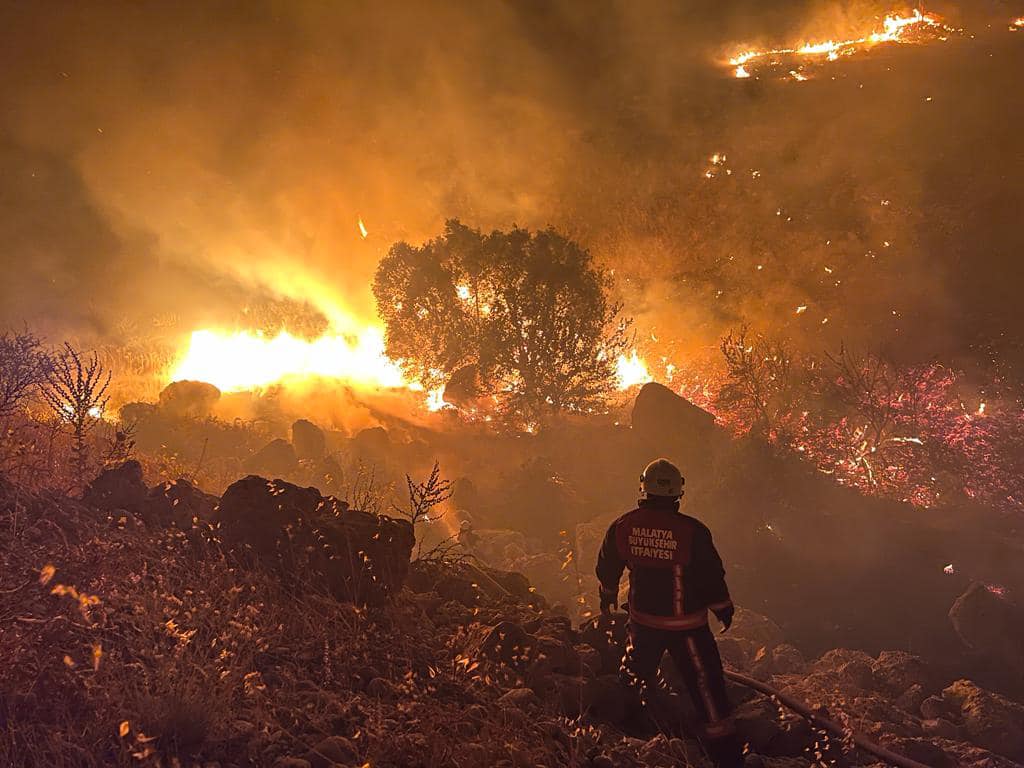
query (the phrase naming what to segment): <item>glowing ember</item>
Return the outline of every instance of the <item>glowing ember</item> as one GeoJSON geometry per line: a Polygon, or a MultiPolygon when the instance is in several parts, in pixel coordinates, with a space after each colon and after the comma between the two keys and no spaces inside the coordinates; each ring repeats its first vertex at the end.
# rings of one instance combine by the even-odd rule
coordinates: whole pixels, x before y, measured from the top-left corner
{"type": "Polygon", "coordinates": [[[368,231],[362,219],[360,217],[358,220],[358,227],[361,237],[365,239],[368,235],[368,231]]]}
{"type": "Polygon", "coordinates": [[[619,389],[624,390],[653,381],[646,364],[638,355],[637,351],[633,350],[630,355],[620,355],[616,364],[616,373],[619,389]]]}
{"type": "Polygon", "coordinates": [[[368,328],[357,335],[325,335],[313,340],[300,339],[285,331],[272,338],[248,331],[228,332],[202,330],[193,332],[187,352],[172,372],[171,380],[197,380],[211,383],[226,392],[258,389],[288,380],[319,378],[341,379],[355,386],[365,388],[403,388],[406,383],[398,366],[385,355],[383,333],[377,328],[368,328]]]}
{"type": "MultiPolygon", "coordinates": [[[[749,50],[733,56],[727,61],[734,69],[734,77],[747,78],[752,75],[747,65],[751,63],[778,66],[789,57],[809,57],[834,62],[841,56],[847,56],[882,43],[903,43],[922,42],[926,39],[947,39],[942,33],[955,31],[943,24],[938,16],[915,10],[912,15],[906,16],[891,14],[883,20],[881,29],[859,37],[846,40],[830,40],[819,42],[808,42],[798,46],[760,50],[749,50]],[[921,33],[934,33],[931,38],[924,37],[921,33]]],[[[784,68],[785,72],[795,81],[804,81],[809,78],[796,68],[784,68]]]]}
{"type": "Polygon", "coordinates": [[[1024,29],[1024,16],[1019,18],[1015,19],[1011,22],[1009,29],[1014,32],[1019,30],[1024,29]]]}

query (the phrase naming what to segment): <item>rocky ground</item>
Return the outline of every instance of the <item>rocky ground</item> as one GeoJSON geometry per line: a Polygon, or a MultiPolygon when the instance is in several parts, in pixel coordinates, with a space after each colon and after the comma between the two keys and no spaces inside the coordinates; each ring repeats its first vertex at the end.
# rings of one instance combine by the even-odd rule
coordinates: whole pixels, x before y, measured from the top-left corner
{"type": "MultiPolygon", "coordinates": [[[[478,767],[702,765],[684,700],[665,694],[657,722],[634,710],[616,678],[623,628],[621,617],[577,626],[551,609],[522,576],[488,569],[451,553],[408,562],[415,546],[411,523],[357,512],[343,502],[282,482],[248,477],[216,499],[183,482],[146,488],[137,467],[129,465],[95,483],[81,502],[0,484],[0,648],[0,764],[15,766],[276,766],[283,768],[438,766],[478,767]]],[[[728,665],[791,695],[850,729],[929,766],[1007,766],[1024,765],[1024,707],[969,680],[949,678],[905,652],[866,653],[839,649],[806,660],[770,619],[742,610],[720,644],[728,665]]],[[[876,765],[874,757],[813,729],[769,699],[737,686],[738,722],[754,766],[876,765]]]]}

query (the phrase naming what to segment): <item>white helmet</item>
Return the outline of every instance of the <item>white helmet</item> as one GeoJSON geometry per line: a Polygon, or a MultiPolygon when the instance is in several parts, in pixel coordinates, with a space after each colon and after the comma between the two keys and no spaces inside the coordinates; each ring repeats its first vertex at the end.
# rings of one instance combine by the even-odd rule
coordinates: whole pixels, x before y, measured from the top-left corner
{"type": "Polygon", "coordinates": [[[680,498],[683,494],[684,479],[679,469],[667,459],[660,458],[648,464],[640,478],[640,491],[649,496],[680,498]]]}

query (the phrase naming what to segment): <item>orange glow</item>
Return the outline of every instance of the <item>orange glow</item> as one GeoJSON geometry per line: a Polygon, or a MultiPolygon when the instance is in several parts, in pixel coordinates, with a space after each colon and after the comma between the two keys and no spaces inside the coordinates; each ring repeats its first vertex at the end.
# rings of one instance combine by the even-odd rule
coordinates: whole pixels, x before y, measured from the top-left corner
{"type": "Polygon", "coordinates": [[[356,335],[328,334],[313,340],[300,339],[284,330],[272,339],[258,332],[203,330],[193,332],[186,352],[174,368],[170,380],[197,380],[211,383],[226,392],[258,389],[287,381],[293,382],[314,378],[340,379],[362,389],[406,387],[406,383],[398,365],[385,356],[383,332],[376,328],[369,327],[356,335]]]}
{"type": "Polygon", "coordinates": [[[639,356],[636,350],[633,350],[630,355],[620,355],[616,363],[616,373],[619,389],[624,390],[653,381],[646,364],[639,356]]]}

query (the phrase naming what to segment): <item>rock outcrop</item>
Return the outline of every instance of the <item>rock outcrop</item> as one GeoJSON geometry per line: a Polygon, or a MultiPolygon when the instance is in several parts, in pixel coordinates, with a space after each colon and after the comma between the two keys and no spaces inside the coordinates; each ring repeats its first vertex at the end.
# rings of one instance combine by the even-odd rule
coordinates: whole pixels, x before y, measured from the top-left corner
{"type": "Polygon", "coordinates": [[[220,390],[215,386],[206,382],[185,380],[171,383],[160,392],[159,399],[159,406],[165,413],[173,418],[203,418],[209,416],[221,395],[220,390]]]}
{"type": "Polygon", "coordinates": [[[348,508],[347,503],[322,494],[314,488],[303,488],[281,480],[271,480],[251,475],[231,485],[222,496],[216,515],[223,542],[235,551],[247,554],[264,566],[274,567],[286,579],[317,581],[327,587],[337,598],[363,604],[379,604],[399,590],[405,580],[415,539],[411,522],[348,508]]]}
{"type": "Polygon", "coordinates": [[[635,399],[631,421],[633,429],[647,437],[672,436],[691,440],[710,437],[714,429],[715,421],[712,415],[671,391],[667,386],[652,382],[644,385],[635,399]]]}
{"type": "Polygon", "coordinates": [[[279,438],[270,442],[247,459],[244,466],[249,471],[276,477],[291,475],[298,467],[298,458],[292,444],[286,440],[279,438]]]}
{"type": "Polygon", "coordinates": [[[1024,609],[1012,602],[1007,595],[980,582],[974,582],[954,603],[949,613],[950,620],[958,636],[971,651],[975,654],[997,675],[1019,690],[1024,690],[1024,609]]]}
{"type": "Polygon", "coordinates": [[[292,445],[298,460],[320,460],[326,455],[326,440],[323,430],[311,422],[305,419],[299,419],[292,424],[292,445]]]}
{"type": "Polygon", "coordinates": [[[86,488],[82,500],[87,505],[108,511],[121,510],[137,512],[141,510],[149,491],[144,482],[141,464],[135,460],[129,460],[116,467],[103,470],[86,488]]]}

